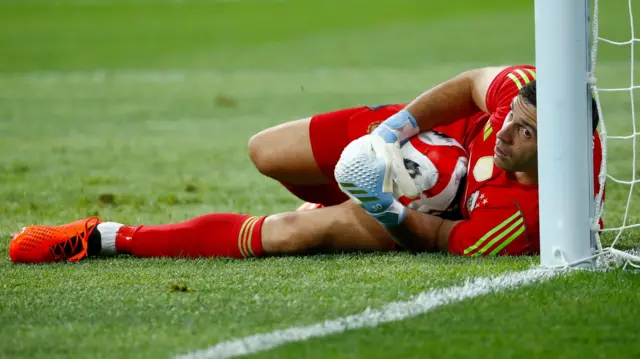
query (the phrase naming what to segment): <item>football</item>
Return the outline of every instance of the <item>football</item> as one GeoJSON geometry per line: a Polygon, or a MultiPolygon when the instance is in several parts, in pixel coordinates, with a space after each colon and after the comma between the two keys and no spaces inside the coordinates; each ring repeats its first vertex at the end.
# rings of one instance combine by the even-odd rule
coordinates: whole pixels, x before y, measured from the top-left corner
{"type": "Polygon", "coordinates": [[[404,165],[419,191],[419,196],[411,198],[405,196],[402,190],[398,185],[394,185],[394,197],[407,207],[422,212],[437,215],[450,209],[454,203],[461,185],[467,173],[468,158],[465,150],[458,141],[441,132],[429,131],[413,137],[401,147],[404,165]]]}

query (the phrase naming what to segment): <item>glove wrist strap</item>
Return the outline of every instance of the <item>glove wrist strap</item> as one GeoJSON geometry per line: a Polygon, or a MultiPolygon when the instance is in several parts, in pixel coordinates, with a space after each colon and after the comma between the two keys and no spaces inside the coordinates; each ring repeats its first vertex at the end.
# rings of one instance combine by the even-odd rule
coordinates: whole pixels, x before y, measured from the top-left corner
{"type": "Polygon", "coordinates": [[[397,141],[402,145],[406,142],[413,136],[419,134],[419,129],[417,121],[413,115],[406,110],[401,110],[384,121],[372,132],[380,136],[388,143],[393,143],[397,141]]]}
{"type": "Polygon", "coordinates": [[[402,205],[399,201],[395,200],[392,203],[384,212],[375,214],[369,213],[376,220],[383,225],[387,227],[394,227],[399,225],[405,220],[407,211],[406,207],[402,205]]]}

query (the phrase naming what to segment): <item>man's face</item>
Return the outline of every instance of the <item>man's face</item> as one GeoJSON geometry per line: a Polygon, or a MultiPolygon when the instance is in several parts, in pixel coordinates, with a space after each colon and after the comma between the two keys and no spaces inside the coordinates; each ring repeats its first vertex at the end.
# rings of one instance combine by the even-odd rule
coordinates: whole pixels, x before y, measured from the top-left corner
{"type": "Polygon", "coordinates": [[[536,107],[527,103],[518,95],[511,103],[511,112],[507,115],[502,128],[497,134],[496,146],[494,150],[494,162],[501,169],[510,172],[516,172],[529,170],[537,167],[537,112],[536,107]]]}

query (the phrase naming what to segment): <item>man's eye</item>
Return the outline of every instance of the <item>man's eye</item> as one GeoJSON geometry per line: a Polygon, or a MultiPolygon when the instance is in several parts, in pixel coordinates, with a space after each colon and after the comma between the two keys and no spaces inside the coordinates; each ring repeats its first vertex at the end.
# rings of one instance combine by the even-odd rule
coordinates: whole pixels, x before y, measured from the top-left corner
{"type": "Polygon", "coordinates": [[[524,136],[528,138],[532,137],[532,132],[528,129],[524,127],[521,127],[521,132],[524,136]]]}

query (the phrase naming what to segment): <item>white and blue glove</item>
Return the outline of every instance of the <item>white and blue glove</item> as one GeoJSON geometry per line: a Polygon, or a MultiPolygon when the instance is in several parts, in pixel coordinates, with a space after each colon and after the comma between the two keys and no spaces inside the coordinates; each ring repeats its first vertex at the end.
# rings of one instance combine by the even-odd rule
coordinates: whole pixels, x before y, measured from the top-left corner
{"type": "Polygon", "coordinates": [[[394,196],[394,184],[403,195],[410,197],[415,197],[420,193],[405,167],[400,148],[412,136],[418,133],[418,128],[414,117],[406,111],[401,111],[385,121],[369,135],[364,136],[350,143],[344,150],[336,166],[334,175],[342,191],[346,194],[356,203],[364,208],[366,212],[382,224],[386,226],[398,226],[406,216],[406,209],[394,196]]]}
{"type": "Polygon", "coordinates": [[[396,143],[400,146],[404,145],[411,138],[419,133],[419,129],[417,121],[413,115],[406,110],[402,110],[388,118],[377,127],[374,130],[371,134],[372,135],[381,137],[386,143],[396,143]]]}

